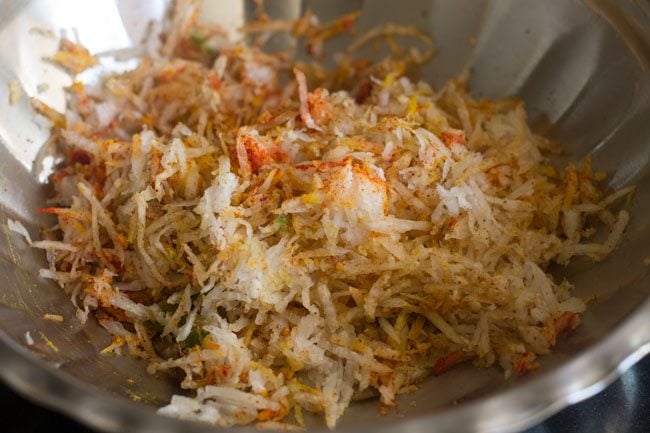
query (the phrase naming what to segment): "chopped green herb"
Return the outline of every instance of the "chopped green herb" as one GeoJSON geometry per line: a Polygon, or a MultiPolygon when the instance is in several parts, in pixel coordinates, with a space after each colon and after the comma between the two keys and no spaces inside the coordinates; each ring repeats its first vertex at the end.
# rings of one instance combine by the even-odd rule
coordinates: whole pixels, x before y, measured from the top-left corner
{"type": "Polygon", "coordinates": [[[210,56],[215,56],[218,52],[217,50],[208,44],[204,44],[202,47],[203,52],[204,52],[210,56]]]}
{"type": "Polygon", "coordinates": [[[193,33],[190,37],[190,38],[198,47],[202,47],[205,42],[206,42],[207,38],[196,33],[193,33]]]}
{"type": "Polygon", "coordinates": [[[215,56],[217,54],[217,50],[210,44],[207,44],[209,37],[194,33],[189,37],[192,41],[197,47],[201,49],[201,51],[211,56],[215,56]]]}
{"type": "Polygon", "coordinates": [[[195,346],[200,345],[203,340],[208,334],[208,332],[201,329],[193,330],[188,336],[182,343],[185,348],[191,348],[195,346]]]}
{"type": "Polygon", "coordinates": [[[288,216],[284,215],[280,215],[276,218],[276,222],[279,226],[280,231],[284,231],[288,230],[289,222],[288,216]]]}

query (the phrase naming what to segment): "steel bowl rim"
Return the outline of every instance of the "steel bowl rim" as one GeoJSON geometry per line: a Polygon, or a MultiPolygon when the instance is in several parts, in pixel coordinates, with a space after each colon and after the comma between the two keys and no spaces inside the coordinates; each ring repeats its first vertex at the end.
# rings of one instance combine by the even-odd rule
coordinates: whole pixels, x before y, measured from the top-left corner
{"type": "MultiPolygon", "coordinates": [[[[511,433],[532,426],[568,406],[591,397],[614,381],[624,372],[650,352],[650,299],[646,299],[639,307],[605,337],[563,364],[494,395],[488,395],[430,414],[404,419],[393,417],[380,425],[368,426],[368,432],[395,432],[407,430],[413,432],[435,431],[440,432],[511,433]]],[[[4,333],[0,333],[0,380],[27,398],[60,412],[89,427],[109,432],[128,431],[134,433],[147,432],[168,433],[180,431],[197,433],[216,428],[196,422],[170,419],[157,415],[153,407],[142,403],[128,401],[124,398],[98,389],[94,390],[69,374],[62,374],[53,366],[40,359],[4,333]]],[[[337,428],[339,432],[351,433],[360,431],[357,426],[337,428]]],[[[244,432],[259,431],[246,427],[237,430],[244,432]]],[[[322,427],[311,431],[329,431],[322,427]]]]}

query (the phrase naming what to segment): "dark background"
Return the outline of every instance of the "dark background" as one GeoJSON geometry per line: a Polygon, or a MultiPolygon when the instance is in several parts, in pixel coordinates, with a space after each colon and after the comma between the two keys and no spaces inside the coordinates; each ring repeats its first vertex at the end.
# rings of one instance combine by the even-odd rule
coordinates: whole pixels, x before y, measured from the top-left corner
{"type": "MultiPolygon", "coordinates": [[[[521,433],[650,433],[650,356],[648,356],[602,392],[583,402],[568,408],[552,417],[545,422],[521,433]]],[[[92,431],[63,416],[30,403],[5,386],[0,384],[0,433],[93,433],[92,431]]]]}

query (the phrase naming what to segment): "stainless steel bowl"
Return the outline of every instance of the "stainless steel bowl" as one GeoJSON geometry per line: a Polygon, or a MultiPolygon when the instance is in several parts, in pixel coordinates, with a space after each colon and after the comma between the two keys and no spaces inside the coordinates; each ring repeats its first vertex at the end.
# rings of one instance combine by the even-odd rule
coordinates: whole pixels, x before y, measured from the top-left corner
{"type": "MultiPolygon", "coordinates": [[[[297,17],[307,6],[326,19],[356,9],[362,9],[361,28],[386,21],[416,25],[432,35],[440,48],[434,61],[422,70],[421,77],[437,86],[467,67],[471,69],[473,93],[490,97],[516,95],[525,100],[532,120],[564,144],[567,153],[556,162],[579,159],[590,153],[597,168],[610,171],[609,187],[637,184],[636,196],[629,207],[633,218],[621,246],[603,263],[578,262],[562,272],[576,284],[578,294],[596,296],[579,330],[561,341],[552,355],[542,358],[542,370],[521,379],[505,380],[499,371],[461,367],[425,382],[419,391],[402,397],[398,415],[379,416],[376,401],[354,403],[337,429],[352,432],[510,432],[529,426],[570,404],[594,394],[650,350],[650,276],[644,258],[650,255],[650,4],[645,0],[399,0],[346,0],[328,1],[270,0],[269,11],[277,17],[297,17]]],[[[169,381],[147,375],[141,362],[98,354],[108,343],[108,336],[94,323],[80,326],[67,299],[57,287],[36,277],[45,257],[6,229],[7,218],[21,220],[35,237],[46,220],[34,212],[47,198],[46,173],[55,160],[43,146],[48,136],[48,126],[35,118],[25,97],[16,106],[7,105],[7,83],[18,79],[26,92],[62,110],[65,102],[61,86],[70,82],[67,76],[41,58],[55,50],[57,40],[33,27],[76,32],[93,53],[130,46],[140,40],[149,20],[162,17],[166,1],[108,0],[0,0],[0,283],[0,377],[28,397],[55,408],[91,426],[108,431],[149,432],[205,432],[212,427],[158,417],[154,405],[165,403],[175,388],[169,381]],[[64,323],[43,320],[44,313],[63,314],[64,323]],[[25,333],[29,332],[35,344],[27,345],[25,333]],[[48,91],[38,84],[49,83],[48,91]]],[[[206,14],[235,28],[253,15],[251,2],[207,0],[206,14]]],[[[106,68],[116,70],[131,65],[105,59],[106,68]]],[[[323,429],[316,421],[313,430],[323,429]]]]}

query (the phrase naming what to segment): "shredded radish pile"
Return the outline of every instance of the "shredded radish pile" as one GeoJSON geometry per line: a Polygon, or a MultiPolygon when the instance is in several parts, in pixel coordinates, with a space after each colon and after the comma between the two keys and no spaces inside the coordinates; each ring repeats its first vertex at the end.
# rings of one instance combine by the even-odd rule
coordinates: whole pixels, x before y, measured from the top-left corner
{"type": "MultiPolygon", "coordinates": [[[[466,92],[464,75],[439,90],[407,78],[404,71],[429,56],[433,45],[414,29],[385,25],[360,36],[333,72],[315,64],[289,62],[284,54],[267,54],[257,46],[230,42],[219,29],[199,23],[195,1],[177,1],[161,47],[142,59],[135,71],[108,77],[95,87],[76,82],[69,90],[69,109],[62,115],[36,100],[33,106],[53,122],[53,138],[66,158],[50,179],[57,193],[44,212],[56,215],[59,223],[43,232],[45,240],[28,242],[47,251],[49,266],[40,275],[55,280],[72,297],[82,321],[92,313],[114,338],[104,353],[127,351],[149,361],[149,372],[180,371],[185,376],[180,385],[185,391],[160,410],[161,414],[222,425],[256,423],[263,428],[301,428],[304,410],[321,414],[332,428],[354,398],[377,395],[383,408],[396,405],[396,396],[423,379],[467,360],[483,368],[497,363],[509,376],[537,368],[536,356],[548,353],[560,333],[577,327],[586,301],[572,296],[569,281],[556,282],[545,270],[551,262],[566,264],[577,254],[601,260],[615,248],[630,217],[625,210],[614,212],[610,207],[632,191],[627,188],[605,198],[596,185],[604,176],[591,170],[589,161],[557,172],[545,160],[554,143],[530,132],[522,103],[512,100],[476,101],[466,92]],[[414,38],[426,50],[409,49],[376,63],[353,59],[352,50],[393,35],[414,38]]],[[[350,29],[357,14],[323,25],[312,14],[293,22],[257,21],[244,30],[258,37],[266,32],[285,31],[308,40],[308,49],[320,55],[325,39],[350,29]]],[[[58,58],[74,72],[96,63],[86,50],[66,42],[58,58]]],[[[12,230],[29,236],[20,223],[10,223],[12,230]]]]}

